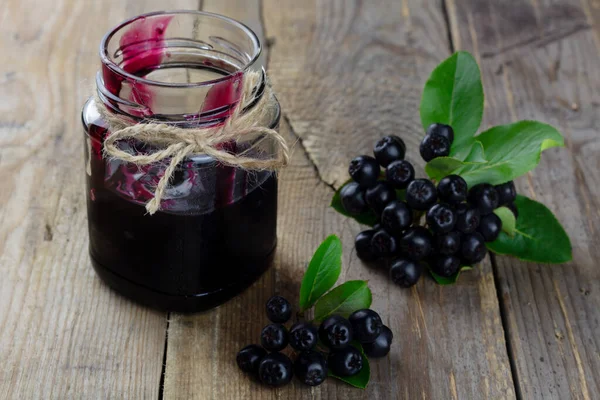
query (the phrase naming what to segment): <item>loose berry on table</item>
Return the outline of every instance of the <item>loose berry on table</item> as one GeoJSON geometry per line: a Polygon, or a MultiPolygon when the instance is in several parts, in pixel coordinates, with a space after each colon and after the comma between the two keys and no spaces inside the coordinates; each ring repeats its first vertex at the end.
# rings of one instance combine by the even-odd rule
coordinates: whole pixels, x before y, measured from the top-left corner
{"type": "Polygon", "coordinates": [[[374,358],[378,358],[386,356],[389,353],[393,339],[393,333],[387,326],[383,325],[380,333],[373,343],[367,343],[363,344],[363,349],[365,353],[368,357],[374,358]]]}
{"type": "Polygon", "coordinates": [[[286,299],[281,296],[273,296],[267,301],[266,306],[266,310],[267,316],[270,321],[277,323],[283,323],[287,322],[290,318],[292,313],[292,307],[290,303],[286,299]]]}
{"type": "Polygon", "coordinates": [[[303,351],[312,350],[316,346],[318,339],[318,331],[316,326],[311,323],[307,322],[296,322],[291,328],[289,332],[289,342],[293,349],[299,351],[303,351]]]}
{"type": "Polygon", "coordinates": [[[352,346],[345,347],[347,348],[334,351],[329,354],[328,361],[328,366],[335,375],[342,376],[352,376],[357,374],[363,368],[363,361],[362,356],[358,349],[352,346]]]}
{"type": "Polygon", "coordinates": [[[252,344],[245,347],[238,352],[236,359],[237,364],[240,369],[244,372],[253,374],[257,374],[260,362],[267,354],[266,350],[260,346],[255,344],[252,344]]]}
{"type": "Polygon", "coordinates": [[[390,279],[396,284],[405,288],[411,287],[417,283],[422,273],[422,266],[418,262],[405,258],[399,258],[393,261],[389,271],[390,279]]]}
{"type": "Polygon", "coordinates": [[[361,343],[371,343],[380,335],[383,324],[381,318],[375,311],[368,309],[363,309],[353,312],[348,319],[352,326],[354,338],[361,343]]]}
{"type": "Polygon", "coordinates": [[[317,386],[324,382],[328,375],[328,370],[327,361],[322,353],[317,351],[304,351],[299,354],[294,363],[294,372],[300,381],[309,386],[317,386]]]}
{"type": "Polygon", "coordinates": [[[264,383],[270,386],[275,387],[283,386],[291,381],[293,374],[292,362],[285,354],[274,352],[265,356],[261,361],[259,365],[259,379],[264,383]]]}
{"type": "Polygon", "coordinates": [[[279,351],[285,348],[288,344],[288,334],[287,330],[284,325],[275,323],[265,326],[261,332],[261,343],[263,347],[267,350],[272,351],[279,351]]]}
{"type": "Polygon", "coordinates": [[[349,321],[341,316],[337,315],[332,315],[322,322],[319,328],[319,337],[325,346],[333,350],[338,350],[347,347],[353,339],[353,334],[352,327],[349,321]]]}

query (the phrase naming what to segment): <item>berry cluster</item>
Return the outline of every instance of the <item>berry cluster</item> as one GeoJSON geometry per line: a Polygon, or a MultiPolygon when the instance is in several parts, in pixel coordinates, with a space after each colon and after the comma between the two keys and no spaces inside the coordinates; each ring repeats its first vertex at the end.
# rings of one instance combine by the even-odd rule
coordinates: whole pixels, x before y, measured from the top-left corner
{"type": "MultiPolygon", "coordinates": [[[[372,228],[358,234],[355,241],[356,253],[363,261],[370,262],[382,259],[392,259],[389,273],[392,280],[400,286],[409,287],[415,284],[421,276],[424,262],[438,275],[448,277],[454,275],[462,265],[471,265],[480,262],[487,253],[485,242],[494,241],[501,231],[502,221],[493,211],[500,206],[507,206],[517,216],[517,210],[514,204],[516,190],[513,181],[497,186],[481,183],[468,190],[467,182],[458,175],[449,175],[440,180],[437,185],[427,179],[416,179],[413,165],[404,159],[406,147],[402,139],[396,136],[386,136],[376,143],[373,156],[361,155],[352,160],[349,167],[349,173],[353,181],[345,185],[340,192],[342,205],[349,214],[356,215],[373,210],[379,218],[379,223],[372,228]],[[397,200],[398,190],[405,190],[405,201],[397,200]],[[423,214],[425,224],[420,224],[423,214]]],[[[420,146],[420,152],[425,161],[449,154],[454,135],[452,127],[441,124],[431,124],[420,146]]]]}
{"type": "Polygon", "coordinates": [[[359,310],[350,315],[348,319],[338,315],[333,315],[324,320],[318,328],[310,322],[297,322],[288,330],[284,325],[291,317],[292,307],[286,299],[280,296],[273,296],[266,304],[267,316],[272,323],[263,328],[261,335],[261,345],[252,344],[241,349],[237,355],[237,364],[242,371],[257,376],[260,381],[269,386],[277,387],[289,383],[295,374],[304,384],[311,386],[321,385],[327,377],[329,369],[337,376],[351,376],[357,374],[363,368],[363,358],[358,349],[350,344],[353,340],[360,342],[366,355],[376,358],[385,356],[389,352],[393,337],[391,330],[383,324],[381,318],[375,311],[368,309],[359,310]],[[289,345],[293,348],[294,362],[286,355],[280,352],[289,345]],[[317,349],[318,340],[328,349],[322,351],[317,349]]]}

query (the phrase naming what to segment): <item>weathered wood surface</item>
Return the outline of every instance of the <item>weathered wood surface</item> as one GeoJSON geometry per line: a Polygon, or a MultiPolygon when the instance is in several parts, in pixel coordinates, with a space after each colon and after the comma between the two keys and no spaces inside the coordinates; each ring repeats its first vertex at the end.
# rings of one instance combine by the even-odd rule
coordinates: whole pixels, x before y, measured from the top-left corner
{"type": "MultiPolygon", "coordinates": [[[[147,1],[5,0],[0,7],[1,49],[16,57],[0,64],[0,265],[3,275],[0,286],[0,399],[118,398],[213,399],[311,398],[429,399],[522,398],[600,398],[600,363],[599,338],[600,274],[594,263],[599,259],[598,156],[600,8],[594,0],[483,1],[433,0],[374,1],[346,0],[176,0],[169,2],[147,1]],[[122,19],[150,10],[197,7],[241,19],[267,39],[270,75],[283,108],[282,132],[295,144],[292,165],[281,174],[278,230],[279,244],[274,266],[244,294],[213,311],[196,315],[170,315],[166,347],[166,314],[140,307],[113,293],[95,277],[88,259],[79,109],[92,87],[93,76],[98,67],[97,46],[102,34],[122,19]],[[545,202],[565,225],[574,243],[574,262],[561,266],[542,266],[497,256],[494,269],[488,260],[479,270],[464,275],[455,287],[439,287],[426,278],[410,291],[391,286],[384,272],[365,268],[353,252],[352,243],[361,226],[334,213],[328,206],[332,191],[346,179],[346,163],[357,153],[369,151],[376,138],[388,133],[400,134],[415,152],[422,132],[418,116],[419,95],[429,71],[452,51],[452,47],[473,51],[481,62],[487,98],[484,125],[535,117],[556,125],[566,134],[568,150],[552,149],[543,156],[539,171],[518,182],[520,190],[545,202]],[[331,380],[312,390],[297,383],[272,391],[244,377],[235,367],[235,352],[244,345],[255,341],[266,322],[263,303],[276,292],[296,301],[302,272],[319,242],[330,233],[338,233],[344,244],[342,279],[368,279],[374,293],[374,304],[396,335],[390,358],[372,362],[372,382],[365,392],[331,380]],[[159,387],[166,348],[164,388],[159,387]]],[[[408,157],[422,168],[418,155],[408,157]]]]}
{"type": "Polygon", "coordinates": [[[456,48],[474,52],[480,61],[487,100],[484,125],[508,123],[520,119],[538,119],[555,125],[565,135],[566,149],[553,149],[546,152],[538,169],[517,182],[519,190],[547,205],[564,225],[573,243],[573,261],[563,265],[550,266],[519,262],[511,258],[496,257],[497,273],[505,324],[515,368],[517,389],[524,398],[567,399],[594,399],[600,397],[600,270],[597,265],[600,258],[599,168],[600,152],[600,52],[598,2],[569,0],[520,2],[519,7],[508,1],[456,1],[449,2],[452,36],[456,48]]]}
{"type": "MultiPolygon", "coordinates": [[[[83,172],[81,106],[90,94],[94,75],[98,68],[98,43],[107,30],[126,17],[164,7],[164,2],[154,0],[144,2],[116,0],[103,2],[72,0],[46,1],[10,1],[0,3],[0,47],[5,55],[0,66],[0,269],[0,399],[158,398],[167,315],[135,305],[109,290],[95,275],[88,259],[88,245],[83,172]]],[[[193,7],[197,1],[175,0],[172,7],[193,7]]]]}

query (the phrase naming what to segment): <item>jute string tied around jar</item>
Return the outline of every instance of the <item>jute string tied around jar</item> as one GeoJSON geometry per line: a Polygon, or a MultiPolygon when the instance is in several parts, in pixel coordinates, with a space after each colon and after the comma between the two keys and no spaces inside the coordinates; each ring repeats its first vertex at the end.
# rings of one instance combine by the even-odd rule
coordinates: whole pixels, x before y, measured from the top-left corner
{"type": "Polygon", "coordinates": [[[189,156],[195,154],[206,154],[224,165],[252,170],[276,170],[286,165],[289,160],[289,149],[284,138],[278,131],[257,125],[276,107],[276,100],[269,84],[265,85],[264,93],[259,100],[250,110],[243,112],[243,107],[253,96],[252,91],[263,75],[258,72],[249,72],[244,75],[242,92],[238,105],[224,124],[214,127],[183,128],[149,119],[136,123],[110,111],[96,95],[96,104],[101,116],[108,125],[110,133],[104,142],[104,156],[141,166],[151,164],[170,158],[169,163],[157,185],[153,197],[146,205],[146,209],[151,215],[159,210],[162,197],[179,163],[189,156]],[[118,142],[131,139],[160,148],[148,154],[131,154],[118,148],[118,142]],[[273,140],[276,145],[276,157],[262,158],[250,157],[246,154],[256,148],[262,140],[273,140]],[[233,154],[223,148],[222,144],[237,141],[250,134],[261,136],[240,154],[233,154]]]}

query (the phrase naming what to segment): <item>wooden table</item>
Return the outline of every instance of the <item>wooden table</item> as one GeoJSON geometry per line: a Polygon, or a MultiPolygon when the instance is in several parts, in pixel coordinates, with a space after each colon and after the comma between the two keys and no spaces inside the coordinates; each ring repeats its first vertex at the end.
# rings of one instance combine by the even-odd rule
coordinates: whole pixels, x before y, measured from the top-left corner
{"type": "Polygon", "coordinates": [[[0,6],[0,229],[0,399],[102,399],[106,398],[225,399],[360,399],[509,399],[600,399],[600,135],[600,2],[596,0],[369,0],[172,0],[168,2],[156,0],[4,0],[0,6]],[[294,146],[292,163],[281,175],[278,249],[275,264],[250,290],[216,310],[198,315],[167,314],[138,306],[109,290],[95,275],[89,262],[84,189],[83,140],[79,109],[92,91],[94,75],[99,66],[97,47],[103,34],[121,20],[149,10],[199,8],[242,19],[266,39],[270,75],[284,110],[282,131],[294,146]],[[407,291],[391,285],[383,273],[364,267],[354,254],[352,242],[362,227],[327,207],[333,192],[346,178],[346,162],[357,153],[369,152],[376,138],[392,133],[402,135],[411,151],[409,159],[423,168],[416,150],[422,134],[418,113],[421,89],[432,67],[458,48],[473,52],[481,66],[486,95],[484,126],[535,118],[556,125],[566,137],[566,148],[546,151],[539,168],[518,181],[518,190],[545,203],[563,223],[573,242],[573,262],[552,266],[520,262],[506,257],[493,257],[450,287],[437,286],[428,278],[407,291]],[[331,380],[312,391],[297,382],[280,390],[267,389],[243,377],[233,362],[237,349],[256,339],[265,321],[262,305],[275,292],[296,300],[303,268],[322,238],[335,232],[344,240],[343,279],[368,279],[374,292],[374,304],[396,335],[390,357],[372,363],[372,381],[365,392],[331,380]]]}

